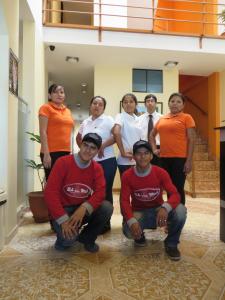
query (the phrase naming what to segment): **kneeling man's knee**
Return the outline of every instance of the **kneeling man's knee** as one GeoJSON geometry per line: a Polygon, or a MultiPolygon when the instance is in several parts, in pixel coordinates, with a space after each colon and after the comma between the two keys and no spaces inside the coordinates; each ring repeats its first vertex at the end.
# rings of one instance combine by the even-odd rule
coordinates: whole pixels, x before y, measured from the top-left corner
{"type": "Polygon", "coordinates": [[[186,220],[187,215],[187,211],[186,207],[182,204],[179,204],[176,208],[175,210],[177,218],[180,220],[186,220]]]}
{"type": "Polygon", "coordinates": [[[109,216],[111,216],[113,212],[113,205],[108,201],[103,201],[100,207],[102,212],[103,210],[105,214],[109,216]]]}

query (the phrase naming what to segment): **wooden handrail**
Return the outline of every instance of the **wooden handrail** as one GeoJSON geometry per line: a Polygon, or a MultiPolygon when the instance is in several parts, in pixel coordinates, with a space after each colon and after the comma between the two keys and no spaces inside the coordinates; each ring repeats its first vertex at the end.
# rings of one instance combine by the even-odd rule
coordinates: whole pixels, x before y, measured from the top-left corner
{"type": "MultiPolygon", "coordinates": [[[[192,33],[181,32],[181,35],[186,36],[198,36],[200,39],[200,48],[201,46],[203,37],[215,37],[220,38],[221,36],[212,31],[211,35],[207,34],[207,29],[209,25],[220,26],[225,25],[221,22],[209,21],[204,16],[213,16],[219,19],[220,14],[216,12],[206,11],[205,7],[210,5],[225,6],[225,4],[221,3],[217,3],[204,1],[184,0],[164,0],[164,1],[176,3],[179,2],[202,4],[203,6],[202,11],[198,11],[194,9],[177,9],[162,7],[154,8],[154,0],[152,0],[152,7],[148,7],[129,5],[118,4],[102,3],[102,0],[91,2],[79,0],[44,0],[43,15],[43,24],[48,26],[50,25],[46,20],[46,13],[57,13],[89,15],[99,17],[100,24],[93,27],[97,27],[99,32],[99,41],[101,41],[101,35],[104,25],[102,22],[102,17],[112,17],[121,18],[142,20],[146,21],[151,20],[154,25],[157,20],[163,24],[167,24],[167,29],[162,27],[162,33],[164,32],[170,34],[177,34],[177,32],[179,36],[179,31],[169,32],[170,26],[169,28],[170,22],[175,22],[181,24],[193,24],[202,25],[201,33],[200,31],[195,34],[194,30],[192,35],[192,33]],[[48,8],[47,2],[48,3],[54,2],[52,1],[62,3],[75,3],[93,5],[93,8],[96,4],[98,6],[99,12],[89,11],[70,10],[58,9],[54,9],[48,8]],[[128,15],[105,13],[103,11],[103,7],[117,7],[126,8],[141,9],[145,10],[152,11],[152,16],[128,15]],[[167,12],[188,13],[200,15],[202,19],[196,20],[192,20],[185,18],[180,19],[176,18],[172,18],[160,17],[160,12],[167,12]],[[158,14],[155,17],[155,12],[158,14]]],[[[137,32],[146,32],[146,29],[136,28],[137,32]]],[[[157,24],[157,31],[155,27],[151,27],[153,29],[155,28],[154,33],[159,32],[158,23],[157,24]]],[[[74,27],[73,24],[69,24],[67,23],[65,27],[74,27]]],[[[124,28],[124,31],[129,31],[129,28],[124,28]]],[[[153,33],[150,27],[149,32],[153,33]]],[[[58,26],[56,22],[53,26],[58,26]]],[[[116,27],[111,26],[112,30],[116,27]]],[[[221,37],[223,39],[225,37],[221,37]]]]}
{"type": "Polygon", "coordinates": [[[193,101],[191,98],[185,95],[185,99],[190,103],[196,108],[204,115],[206,116],[209,114],[206,112],[199,106],[194,102],[193,101]]]}

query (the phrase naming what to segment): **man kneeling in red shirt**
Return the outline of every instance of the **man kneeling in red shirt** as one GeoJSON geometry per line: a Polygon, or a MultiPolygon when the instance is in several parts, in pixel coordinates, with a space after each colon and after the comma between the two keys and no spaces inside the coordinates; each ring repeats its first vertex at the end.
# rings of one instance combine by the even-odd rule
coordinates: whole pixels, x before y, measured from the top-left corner
{"type": "Polygon", "coordinates": [[[44,193],[49,212],[53,220],[53,226],[57,236],[55,247],[56,250],[65,250],[74,245],[77,240],[84,244],[85,249],[90,252],[97,252],[100,248],[95,242],[98,235],[103,229],[106,223],[110,220],[113,210],[112,204],[108,201],[104,201],[105,193],[105,183],[104,174],[102,168],[99,164],[92,160],[97,153],[102,143],[101,137],[95,133],[88,133],[83,138],[80,150],[77,154],[64,156],[58,159],[53,168],[48,180],[44,193]],[[81,228],[83,224],[87,224],[82,229],[81,228]]]}
{"type": "Polygon", "coordinates": [[[121,210],[124,218],[123,231],[126,237],[134,239],[136,245],[144,246],[146,242],[143,230],[146,229],[154,229],[158,226],[161,227],[168,226],[168,235],[164,241],[166,254],[173,260],[180,260],[180,253],[177,247],[182,229],[186,220],[186,209],[184,205],[180,203],[180,197],[167,172],[163,169],[150,163],[153,156],[152,150],[150,145],[147,141],[140,140],[133,145],[133,155],[137,165],[123,173],[122,177],[121,194],[121,210]],[[167,191],[168,201],[164,202],[162,195],[163,190],[167,191]]]}

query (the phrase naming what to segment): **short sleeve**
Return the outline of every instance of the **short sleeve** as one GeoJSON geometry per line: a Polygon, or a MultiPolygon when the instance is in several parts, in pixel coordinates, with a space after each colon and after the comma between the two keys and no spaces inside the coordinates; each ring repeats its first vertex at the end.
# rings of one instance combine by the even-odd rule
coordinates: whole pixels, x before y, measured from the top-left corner
{"type": "Polygon", "coordinates": [[[50,108],[48,104],[45,104],[41,106],[39,110],[39,116],[44,116],[48,118],[49,118],[50,114],[50,108]]]}
{"type": "Polygon", "coordinates": [[[110,116],[108,116],[108,124],[110,129],[112,129],[115,124],[115,120],[110,116]]]}
{"type": "Polygon", "coordinates": [[[115,118],[115,126],[117,124],[121,126],[122,128],[123,124],[122,114],[117,114],[115,118]]]}
{"type": "Polygon", "coordinates": [[[195,122],[191,115],[190,114],[186,114],[186,120],[185,118],[186,128],[195,128],[195,122]]]}

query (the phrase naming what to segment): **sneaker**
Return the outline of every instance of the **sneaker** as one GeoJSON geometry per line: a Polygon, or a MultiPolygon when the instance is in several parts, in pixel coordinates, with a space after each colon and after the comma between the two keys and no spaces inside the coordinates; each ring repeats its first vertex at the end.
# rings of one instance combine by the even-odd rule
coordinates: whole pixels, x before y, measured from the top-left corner
{"type": "Polygon", "coordinates": [[[56,240],[54,247],[57,251],[64,251],[69,249],[71,247],[69,246],[64,246],[60,243],[57,241],[56,240]]]}
{"type": "Polygon", "coordinates": [[[179,249],[178,250],[177,246],[173,247],[168,247],[170,246],[165,245],[165,251],[167,255],[168,255],[171,260],[178,261],[181,259],[181,255],[179,249]]]}
{"type": "Polygon", "coordinates": [[[146,246],[146,239],[144,233],[140,239],[138,239],[134,240],[134,242],[135,246],[142,247],[146,246]]]}
{"type": "Polygon", "coordinates": [[[99,248],[98,243],[97,245],[94,241],[93,243],[86,243],[85,242],[84,247],[88,252],[95,253],[99,251],[99,248]]]}

